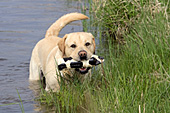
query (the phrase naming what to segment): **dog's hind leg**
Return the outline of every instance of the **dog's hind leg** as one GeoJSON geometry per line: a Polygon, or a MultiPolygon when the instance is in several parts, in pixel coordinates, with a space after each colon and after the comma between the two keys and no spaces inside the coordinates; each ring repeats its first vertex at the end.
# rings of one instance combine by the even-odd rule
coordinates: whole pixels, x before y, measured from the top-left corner
{"type": "Polygon", "coordinates": [[[32,53],[31,62],[30,60],[29,74],[29,80],[40,80],[41,71],[40,68],[41,68],[40,65],[40,61],[38,57],[38,54],[36,50],[38,49],[36,48],[35,47],[32,53]]]}

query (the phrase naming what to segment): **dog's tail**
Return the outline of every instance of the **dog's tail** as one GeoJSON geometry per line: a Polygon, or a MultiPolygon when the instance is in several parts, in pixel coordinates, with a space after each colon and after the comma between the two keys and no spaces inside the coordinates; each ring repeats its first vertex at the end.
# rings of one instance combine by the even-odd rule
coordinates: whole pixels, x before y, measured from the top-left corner
{"type": "Polygon", "coordinates": [[[57,21],[50,26],[46,33],[45,38],[52,36],[58,36],[59,33],[62,29],[63,28],[68,24],[73,21],[79,20],[88,19],[88,17],[80,13],[69,13],[71,14],[67,14],[58,19],[57,21]]]}

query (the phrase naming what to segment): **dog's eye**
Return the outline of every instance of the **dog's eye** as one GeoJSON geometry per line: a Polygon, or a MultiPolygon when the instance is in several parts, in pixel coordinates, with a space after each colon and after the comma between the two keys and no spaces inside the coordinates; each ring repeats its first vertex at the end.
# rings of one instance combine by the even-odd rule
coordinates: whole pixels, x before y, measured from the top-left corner
{"type": "Polygon", "coordinates": [[[73,44],[69,47],[74,48],[78,47],[74,44],[73,44]]]}
{"type": "Polygon", "coordinates": [[[88,42],[84,44],[86,45],[84,46],[89,46],[91,44],[88,42]]]}

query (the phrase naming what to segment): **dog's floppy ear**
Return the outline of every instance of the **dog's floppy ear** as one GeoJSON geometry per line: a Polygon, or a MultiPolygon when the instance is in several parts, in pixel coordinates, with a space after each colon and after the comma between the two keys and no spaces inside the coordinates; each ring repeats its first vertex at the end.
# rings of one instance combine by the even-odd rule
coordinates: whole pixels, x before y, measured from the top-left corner
{"type": "Polygon", "coordinates": [[[67,33],[60,41],[58,44],[58,46],[60,50],[63,54],[64,57],[65,51],[65,41],[67,37],[67,33]]]}

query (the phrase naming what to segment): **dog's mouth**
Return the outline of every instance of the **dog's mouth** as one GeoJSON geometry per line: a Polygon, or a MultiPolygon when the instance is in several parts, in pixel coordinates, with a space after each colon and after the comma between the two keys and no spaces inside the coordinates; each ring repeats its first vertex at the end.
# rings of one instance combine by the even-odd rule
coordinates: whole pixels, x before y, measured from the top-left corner
{"type": "Polygon", "coordinates": [[[82,74],[84,74],[88,73],[88,72],[90,69],[90,67],[84,67],[80,68],[76,68],[76,72],[77,71],[82,74]]]}
{"type": "Polygon", "coordinates": [[[78,69],[81,71],[86,71],[88,69],[85,67],[83,67],[78,69]]]}

